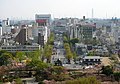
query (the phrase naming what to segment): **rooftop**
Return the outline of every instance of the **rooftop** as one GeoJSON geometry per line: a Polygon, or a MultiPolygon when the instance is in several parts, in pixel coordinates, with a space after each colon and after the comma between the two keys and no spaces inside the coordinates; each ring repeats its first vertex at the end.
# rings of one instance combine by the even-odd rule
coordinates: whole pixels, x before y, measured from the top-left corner
{"type": "Polygon", "coordinates": [[[98,56],[86,56],[82,59],[96,59],[94,58],[98,59],[102,59],[102,57],[98,56]]]}

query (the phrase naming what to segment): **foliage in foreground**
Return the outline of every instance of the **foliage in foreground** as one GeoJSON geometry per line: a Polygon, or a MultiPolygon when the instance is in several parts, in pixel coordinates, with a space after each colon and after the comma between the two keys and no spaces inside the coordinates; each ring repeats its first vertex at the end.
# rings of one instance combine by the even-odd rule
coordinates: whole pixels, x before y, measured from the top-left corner
{"type": "Polygon", "coordinates": [[[15,80],[16,84],[22,84],[22,80],[19,78],[18,78],[15,80]]]}
{"type": "Polygon", "coordinates": [[[102,69],[102,74],[106,74],[104,75],[109,76],[114,73],[113,72],[113,71],[112,67],[108,66],[103,66],[102,69]]]}
{"type": "Polygon", "coordinates": [[[52,66],[54,67],[50,67],[43,70],[40,70],[36,71],[36,79],[37,81],[50,80],[60,81],[64,81],[69,78],[69,76],[66,72],[66,69],[64,67],[60,66],[52,66]]]}
{"type": "Polygon", "coordinates": [[[64,84],[100,84],[100,80],[99,82],[95,77],[89,77],[85,78],[81,78],[72,80],[65,81],[67,82],[64,84]]]}
{"type": "Polygon", "coordinates": [[[47,67],[48,66],[47,63],[45,63],[37,59],[35,60],[33,60],[26,65],[34,69],[43,69],[47,67]]]}
{"type": "Polygon", "coordinates": [[[114,79],[119,82],[120,80],[120,72],[115,72],[114,74],[113,72],[114,79]]]}

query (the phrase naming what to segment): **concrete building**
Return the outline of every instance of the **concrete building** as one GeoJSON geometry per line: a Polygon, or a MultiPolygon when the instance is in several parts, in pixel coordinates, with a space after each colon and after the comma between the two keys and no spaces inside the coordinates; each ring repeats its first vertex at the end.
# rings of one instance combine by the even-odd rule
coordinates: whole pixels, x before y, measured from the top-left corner
{"type": "Polygon", "coordinates": [[[32,34],[33,32],[33,36],[34,38],[37,42],[39,44],[42,46],[44,46],[45,43],[46,45],[49,35],[50,37],[50,31],[51,19],[51,15],[49,14],[36,14],[35,17],[36,22],[37,26],[35,27],[34,28],[32,34]],[[43,43],[42,44],[42,42],[43,42],[43,43]]]}
{"type": "Polygon", "coordinates": [[[119,42],[120,32],[120,25],[118,25],[114,23],[112,24],[111,25],[112,28],[111,33],[114,38],[113,40],[115,40],[115,42],[119,42]]]}
{"type": "Polygon", "coordinates": [[[33,51],[38,50],[40,49],[40,45],[2,45],[1,48],[1,50],[5,50],[11,52],[22,51],[29,52],[33,51]]]}
{"type": "Polygon", "coordinates": [[[9,18],[6,19],[8,20],[2,20],[2,24],[1,22],[2,26],[2,34],[10,32],[11,29],[10,24],[9,18]]]}
{"type": "Polygon", "coordinates": [[[22,45],[24,45],[27,41],[28,43],[31,36],[32,38],[32,29],[27,27],[22,27],[24,28],[21,28],[20,32],[16,35],[15,40],[17,42],[22,45]]]}
{"type": "Polygon", "coordinates": [[[85,56],[83,59],[82,63],[87,65],[100,64],[101,64],[101,59],[103,59],[99,56],[85,56]]]}
{"type": "Polygon", "coordinates": [[[84,55],[87,51],[87,46],[81,43],[75,43],[75,50],[77,55],[80,56],[84,55]]]}
{"type": "Polygon", "coordinates": [[[78,23],[80,24],[70,25],[68,29],[69,33],[68,32],[70,39],[75,38],[79,38],[81,42],[84,42],[86,40],[91,40],[93,37],[93,32],[95,31],[96,27],[94,24],[84,23],[85,24],[81,23],[78,23]]]}
{"type": "MultiPolygon", "coordinates": [[[[32,31],[32,35],[35,41],[35,42],[39,43],[39,44],[46,44],[46,43],[48,39],[48,35],[49,37],[48,33],[49,31],[48,27],[44,26],[40,26],[36,28],[33,28],[32,31]],[[44,41],[44,43],[40,43],[38,42],[41,42],[44,41]],[[43,41],[40,41],[41,40],[43,41]]],[[[42,45],[42,46],[43,46],[44,45],[42,45]]]]}
{"type": "Polygon", "coordinates": [[[2,35],[2,22],[0,20],[0,39],[2,35]]]}
{"type": "Polygon", "coordinates": [[[51,23],[51,14],[36,14],[35,17],[35,21],[36,19],[37,26],[49,26],[51,23]]]}
{"type": "Polygon", "coordinates": [[[66,32],[67,26],[68,21],[69,23],[68,18],[64,18],[58,19],[60,18],[55,18],[52,24],[53,27],[53,31],[56,33],[61,33],[66,32]]]}

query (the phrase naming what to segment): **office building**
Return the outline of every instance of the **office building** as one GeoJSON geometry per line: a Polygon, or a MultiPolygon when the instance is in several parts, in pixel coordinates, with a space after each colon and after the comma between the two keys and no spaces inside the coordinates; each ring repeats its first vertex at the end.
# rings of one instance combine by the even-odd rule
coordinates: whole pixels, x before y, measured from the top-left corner
{"type": "Polygon", "coordinates": [[[38,41],[36,42],[42,46],[44,46],[45,43],[46,45],[49,35],[50,37],[50,31],[51,19],[51,15],[49,14],[36,14],[35,16],[36,24],[37,24],[35,28],[34,26],[32,33],[35,40],[36,41],[38,41]],[[42,42],[43,42],[43,43],[42,44],[42,42]]]}
{"type": "Polygon", "coordinates": [[[28,52],[35,51],[36,50],[40,50],[40,45],[2,45],[1,48],[1,50],[5,50],[9,52],[23,51],[28,52]]]}
{"type": "Polygon", "coordinates": [[[49,26],[51,23],[51,15],[49,14],[36,14],[35,17],[35,21],[36,19],[37,26],[49,26]]]}
{"type": "Polygon", "coordinates": [[[21,28],[20,32],[16,35],[15,40],[17,42],[22,45],[24,45],[27,41],[28,43],[31,36],[32,38],[32,29],[27,27],[22,27],[24,28],[21,28]]]}
{"type": "Polygon", "coordinates": [[[78,24],[70,25],[68,29],[68,32],[70,39],[75,38],[81,39],[79,40],[82,42],[84,42],[86,40],[91,40],[93,37],[93,32],[95,31],[96,27],[94,24],[84,23],[86,24],[80,23],[78,24]]]}

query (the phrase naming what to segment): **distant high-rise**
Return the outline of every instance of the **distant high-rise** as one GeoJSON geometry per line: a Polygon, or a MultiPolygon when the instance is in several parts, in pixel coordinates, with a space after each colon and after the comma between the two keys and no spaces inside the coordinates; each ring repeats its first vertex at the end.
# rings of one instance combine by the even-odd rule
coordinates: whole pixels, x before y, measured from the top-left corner
{"type": "Polygon", "coordinates": [[[51,24],[51,14],[36,14],[35,17],[35,21],[36,19],[37,26],[47,26],[51,24]]]}
{"type": "Polygon", "coordinates": [[[44,37],[39,31],[38,36],[38,44],[42,46],[43,48],[44,44],[44,37]]]}
{"type": "Polygon", "coordinates": [[[2,22],[0,20],[0,38],[2,34],[2,22]]]}
{"type": "Polygon", "coordinates": [[[94,17],[94,11],[92,7],[92,20],[94,17]]]}
{"type": "Polygon", "coordinates": [[[24,45],[27,40],[27,29],[23,28],[24,29],[21,29],[17,36],[16,35],[15,41],[19,43],[20,44],[24,45]]]}
{"type": "Polygon", "coordinates": [[[41,44],[39,45],[44,46],[45,43],[46,45],[48,38],[48,36],[51,34],[49,33],[51,22],[51,14],[36,14],[35,17],[36,22],[37,26],[37,27],[33,29],[33,35],[38,37],[38,44],[41,44]]]}
{"type": "Polygon", "coordinates": [[[32,37],[32,29],[24,27],[23,27],[18,34],[15,39],[15,41],[19,43],[20,44],[24,45],[29,39],[29,37],[32,37]]]}
{"type": "Polygon", "coordinates": [[[83,16],[83,20],[87,19],[85,17],[85,16],[83,16]]]}

